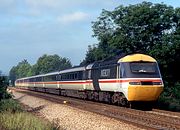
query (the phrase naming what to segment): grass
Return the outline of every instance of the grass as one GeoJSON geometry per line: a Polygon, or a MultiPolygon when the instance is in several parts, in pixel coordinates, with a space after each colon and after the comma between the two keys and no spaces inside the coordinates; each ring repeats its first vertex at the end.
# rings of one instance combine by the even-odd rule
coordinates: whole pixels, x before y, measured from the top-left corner
{"type": "Polygon", "coordinates": [[[14,114],[7,112],[3,113],[1,113],[0,118],[0,124],[1,124],[3,128],[10,130],[50,130],[57,129],[51,124],[50,124],[47,122],[41,120],[30,113],[25,112],[21,112],[13,113],[14,114]]]}
{"type": "Polygon", "coordinates": [[[16,101],[12,99],[7,99],[5,100],[1,100],[0,103],[0,129],[1,127],[4,128],[6,130],[56,130],[58,129],[57,125],[53,124],[49,122],[39,118],[31,113],[26,112],[22,109],[20,104],[16,101]]]}

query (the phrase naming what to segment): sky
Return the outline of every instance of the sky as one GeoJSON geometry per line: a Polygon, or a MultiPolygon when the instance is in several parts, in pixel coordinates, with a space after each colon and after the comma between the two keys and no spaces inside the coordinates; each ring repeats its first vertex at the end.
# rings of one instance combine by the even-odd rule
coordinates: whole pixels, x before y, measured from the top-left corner
{"type": "MultiPolygon", "coordinates": [[[[24,59],[26,58],[31,65],[35,64],[39,57],[45,54],[51,55],[58,54],[59,56],[69,58],[73,65],[78,65],[85,57],[87,51],[88,45],[98,44],[97,38],[92,37],[93,33],[92,28],[92,21],[96,21],[103,9],[111,11],[120,5],[128,6],[130,4],[135,4],[140,3],[144,0],[77,0],[0,0],[0,69],[4,74],[8,74],[10,69],[24,59]]],[[[168,5],[175,7],[180,7],[180,2],[177,0],[150,0],[150,2],[156,3],[160,3],[162,2],[168,5]]]]}

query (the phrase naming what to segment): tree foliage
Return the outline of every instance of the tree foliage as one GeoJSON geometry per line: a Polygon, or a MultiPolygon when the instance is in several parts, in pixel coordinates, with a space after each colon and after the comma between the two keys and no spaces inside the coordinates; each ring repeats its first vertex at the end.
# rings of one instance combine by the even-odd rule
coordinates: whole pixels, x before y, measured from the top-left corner
{"type": "Polygon", "coordinates": [[[13,66],[11,69],[9,73],[9,79],[10,79],[13,84],[17,78],[25,77],[33,75],[32,74],[32,67],[31,66],[25,58],[23,61],[19,62],[17,66],[13,66]]]}
{"type": "Polygon", "coordinates": [[[123,50],[123,52],[131,53],[139,51],[151,54],[153,49],[159,48],[160,45],[162,49],[164,46],[171,45],[172,41],[166,39],[167,39],[177,32],[179,15],[178,13],[179,8],[175,9],[173,7],[162,4],[155,4],[149,2],[145,2],[135,5],[131,5],[126,7],[122,6],[117,7],[114,11],[103,10],[97,21],[93,23],[92,27],[94,32],[93,36],[97,37],[99,41],[98,48],[99,51],[103,51],[103,55],[107,55],[102,57],[110,56],[115,55],[120,51],[118,50],[123,50]]]}
{"type": "Polygon", "coordinates": [[[56,55],[45,55],[47,54],[44,55],[38,59],[36,64],[33,67],[33,71],[35,75],[40,74],[42,74],[50,72],[62,70],[72,67],[70,60],[69,60],[66,58],[59,57],[59,56],[55,54],[56,55]]]}
{"type": "Polygon", "coordinates": [[[27,60],[22,60],[24,61],[19,62],[17,66],[13,66],[10,71],[9,73],[9,77],[12,83],[14,83],[16,79],[24,77],[26,77],[34,75],[42,74],[50,72],[62,70],[68,68],[70,68],[72,66],[70,60],[69,60],[66,58],[59,57],[59,56],[55,54],[56,55],[46,55],[46,54],[44,55],[38,59],[36,64],[32,65],[29,64],[27,60]]]}

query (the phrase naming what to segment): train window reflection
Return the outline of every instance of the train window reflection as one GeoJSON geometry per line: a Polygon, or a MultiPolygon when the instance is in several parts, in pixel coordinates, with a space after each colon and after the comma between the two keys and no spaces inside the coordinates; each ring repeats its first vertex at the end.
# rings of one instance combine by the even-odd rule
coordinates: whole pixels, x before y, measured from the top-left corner
{"type": "Polygon", "coordinates": [[[141,63],[143,62],[132,62],[134,63],[130,63],[130,67],[132,72],[141,73],[155,73],[156,71],[157,66],[156,63],[146,62],[141,63]]]}
{"type": "Polygon", "coordinates": [[[125,78],[126,77],[125,68],[124,64],[122,63],[120,63],[120,78],[125,78]]]}

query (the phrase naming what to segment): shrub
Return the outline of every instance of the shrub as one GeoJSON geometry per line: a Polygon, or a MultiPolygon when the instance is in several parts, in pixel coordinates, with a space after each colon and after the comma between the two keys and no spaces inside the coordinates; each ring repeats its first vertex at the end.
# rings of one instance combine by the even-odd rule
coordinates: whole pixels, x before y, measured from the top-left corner
{"type": "Polygon", "coordinates": [[[12,113],[19,112],[23,111],[19,103],[13,99],[3,99],[5,100],[1,100],[0,103],[0,112],[8,112],[12,113]]]}
{"type": "Polygon", "coordinates": [[[11,95],[9,93],[8,94],[6,90],[8,85],[7,80],[7,78],[3,76],[0,76],[0,102],[2,99],[6,99],[11,98],[11,95]]]}
{"type": "Polygon", "coordinates": [[[172,111],[180,111],[180,105],[179,100],[176,99],[170,96],[166,96],[165,94],[162,94],[159,99],[157,105],[158,108],[172,111]]]}

